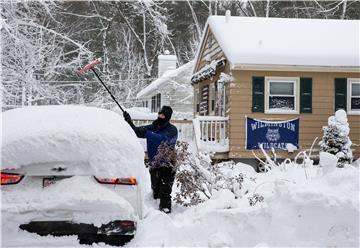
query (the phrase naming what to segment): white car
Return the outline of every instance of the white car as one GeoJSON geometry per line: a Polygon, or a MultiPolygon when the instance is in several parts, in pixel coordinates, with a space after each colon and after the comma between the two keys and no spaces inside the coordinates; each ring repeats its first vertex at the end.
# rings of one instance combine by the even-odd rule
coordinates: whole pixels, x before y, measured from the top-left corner
{"type": "Polygon", "coordinates": [[[120,245],[130,240],[135,234],[137,221],[142,218],[142,193],[140,189],[140,185],[146,184],[147,172],[144,165],[144,153],[140,143],[131,129],[121,116],[111,111],[97,108],[78,106],[38,106],[10,110],[2,113],[3,124],[1,170],[2,211],[3,245],[16,245],[16,240],[21,239],[21,229],[41,235],[77,235],[80,243],[104,242],[108,244],[120,245]]]}

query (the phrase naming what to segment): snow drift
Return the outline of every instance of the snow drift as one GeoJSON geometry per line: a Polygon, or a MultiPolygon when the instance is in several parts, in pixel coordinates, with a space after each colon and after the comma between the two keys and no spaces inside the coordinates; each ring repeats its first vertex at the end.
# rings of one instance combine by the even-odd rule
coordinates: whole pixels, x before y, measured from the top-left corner
{"type": "Polygon", "coordinates": [[[315,166],[305,168],[299,165],[288,166],[287,168],[275,169],[267,173],[256,173],[247,166],[239,163],[234,173],[242,173],[246,176],[237,199],[233,193],[226,189],[214,192],[211,199],[192,208],[187,209],[176,205],[173,212],[170,216],[154,210],[149,212],[146,217],[138,226],[138,232],[133,241],[128,244],[129,247],[158,246],[221,247],[288,247],[292,246],[325,247],[359,247],[359,170],[352,166],[340,169],[336,168],[331,172],[323,174],[321,167],[315,166]],[[264,196],[264,201],[256,203],[253,207],[249,205],[249,198],[255,193],[264,196]]]}

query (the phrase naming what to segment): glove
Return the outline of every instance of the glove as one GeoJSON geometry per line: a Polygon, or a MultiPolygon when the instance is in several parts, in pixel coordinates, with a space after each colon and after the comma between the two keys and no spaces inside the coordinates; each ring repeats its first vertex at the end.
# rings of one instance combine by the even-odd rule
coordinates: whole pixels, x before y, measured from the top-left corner
{"type": "Polygon", "coordinates": [[[131,122],[131,117],[129,113],[125,111],[123,113],[124,120],[127,122],[131,122]]]}

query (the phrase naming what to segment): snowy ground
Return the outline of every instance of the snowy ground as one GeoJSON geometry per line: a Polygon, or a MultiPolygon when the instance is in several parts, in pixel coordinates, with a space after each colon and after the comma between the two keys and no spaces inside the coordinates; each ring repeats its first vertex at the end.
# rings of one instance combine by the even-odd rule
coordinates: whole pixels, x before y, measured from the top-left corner
{"type": "MultiPolygon", "coordinates": [[[[352,166],[342,169],[337,169],[323,176],[322,170],[314,167],[304,169],[300,166],[276,169],[268,173],[260,174],[255,173],[249,166],[242,164],[237,164],[234,171],[243,173],[245,177],[241,191],[237,192],[238,198],[228,190],[214,192],[212,199],[191,208],[186,208],[174,204],[172,213],[167,215],[157,210],[158,202],[152,199],[149,191],[145,199],[145,218],[138,223],[138,230],[134,239],[126,245],[130,247],[158,246],[200,246],[219,247],[230,246],[234,247],[245,246],[249,247],[284,246],[329,246],[333,247],[342,246],[359,247],[359,168],[352,166]],[[256,193],[264,197],[264,201],[250,207],[248,197],[256,193]]],[[[58,238],[50,237],[41,237],[21,231],[17,240],[17,244],[23,246],[79,246],[75,236],[58,238]]],[[[102,244],[97,244],[93,246],[102,246],[102,244]]],[[[3,245],[12,245],[11,242],[3,245]]]]}
{"type": "MultiPolygon", "coordinates": [[[[231,183],[231,187],[217,187],[218,190],[212,190],[212,197],[197,206],[186,208],[174,203],[172,213],[167,215],[157,210],[159,203],[151,198],[150,185],[144,182],[150,178],[143,165],[143,152],[139,143],[134,134],[121,117],[110,111],[80,107],[56,107],[56,113],[48,107],[34,108],[7,111],[4,115],[3,128],[4,132],[2,154],[2,163],[16,166],[24,161],[46,161],[57,152],[61,152],[62,157],[79,155],[70,151],[76,151],[78,147],[89,147],[81,158],[87,158],[98,154],[102,155],[108,145],[112,152],[108,159],[102,160],[100,155],[90,162],[91,168],[102,168],[104,161],[109,162],[101,172],[116,171],[114,165],[122,161],[121,173],[126,169],[136,170],[140,178],[144,176],[146,180],[141,184],[144,195],[144,218],[138,222],[138,229],[134,239],[126,245],[130,247],[142,247],[146,246],[161,247],[178,246],[195,247],[271,247],[288,246],[337,247],[341,246],[359,247],[359,160],[356,164],[341,169],[336,167],[337,156],[319,156],[323,169],[306,162],[306,167],[293,163],[273,167],[269,172],[259,174],[246,164],[225,162],[218,165],[219,169],[225,180],[241,173],[243,178],[240,188],[231,183]],[[249,199],[254,199],[255,195],[263,200],[251,205],[249,199]],[[95,122],[91,122],[95,115],[99,115],[95,122]],[[88,145],[95,142],[97,146],[88,145]],[[133,169],[135,161],[138,166],[133,169]]],[[[23,218],[18,213],[28,214],[32,211],[42,210],[49,206],[46,201],[55,203],[61,200],[72,210],[72,204],[82,202],[76,219],[82,221],[99,219],[100,214],[91,217],[85,216],[87,207],[99,209],[110,215],[129,206],[120,204],[121,200],[98,185],[92,187],[85,178],[80,185],[75,184],[78,180],[74,177],[60,182],[53,187],[51,192],[34,195],[28,203],[22,201],[21,194],[26,194],[26,190],[19,189],[19,192],[2,190],[2,196],[7,198],[7,202],[2,202],[2,247],[21,246],[31,247],[80,246],[76,236],[60,237],[43,237],[18,230],[18,218],[23,218]],[[112,208],[102,205],[108,202],[114,203],[112,208]],[[67,189],[72,185],[76,190],[71,192],[67,189]],[[15,218],[9,218],[8,214],[14,214],[15,218]],[[92,201],[85,201],[79,196],[86,196],[85,200],[92,201]]],[[[179,189],[174,185],[173,190],[175,194],[179,189]]],[[[103,244],[94,244],[94,246],[103,246],[103,244]]]]}

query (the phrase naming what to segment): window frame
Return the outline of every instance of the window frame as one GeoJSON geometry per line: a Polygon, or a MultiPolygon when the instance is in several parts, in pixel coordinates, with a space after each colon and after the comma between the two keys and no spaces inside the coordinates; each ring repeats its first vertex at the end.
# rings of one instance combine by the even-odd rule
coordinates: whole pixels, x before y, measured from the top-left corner
{"type": "MultiPolygon", "coordinates": [[[[347,104],[347,113],[351,115],[360,115],[360,110],[352,110],[351,107],[351,101],[352,95],[351,97],[352,89],[352,85],[355,84],[360,84],[360,78],[348,78],[347,81],[347,100],[346,98],[347,104]]],[[[360,98],[360,95],[359,97],[356,98],[360,98]]]]}
{"type": "MultiPolygon", "coordinates": [[[[265,106],[264,113],[267,114],[299,114],[300,98],[299,93],[300,95],[300,78],[298,77],[265,77],[265,96],[264,108],[265,106]],[[293,97],[295,98],[294,101],[294,110],[279,110],[269,109],[270,91],[270,83],[272,82],[283,82],[285,83],[292,82],[294,86],[294,93],[293,97]]],[[[288,95],[284,95],[285,97],[288,95]]]]}
{"type": "Polygon", "coordinates": [[[161,97],[162,99],[161,93],[157,93],[159,94],[156,94],[156,101],[155,99],[156,103],[156,110],[157,108],[156,112],[159,112],[161,109],[161,97]]]}
{"type": "Polygon", "coordinates": [[[155,95],[151,97],[151,112],[156,112],[156,96],[155,95]]]}

